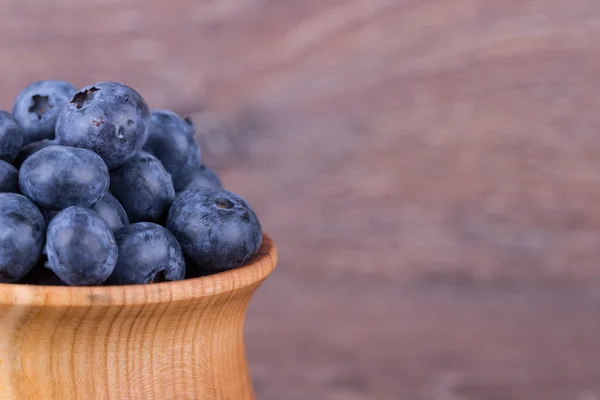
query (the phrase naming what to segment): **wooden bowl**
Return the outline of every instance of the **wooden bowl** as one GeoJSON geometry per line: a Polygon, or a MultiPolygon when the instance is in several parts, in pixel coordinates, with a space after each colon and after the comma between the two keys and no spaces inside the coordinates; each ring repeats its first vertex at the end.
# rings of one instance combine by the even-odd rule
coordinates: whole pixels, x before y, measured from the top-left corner
{"type": "Polygon", "coordinates": [[[61,287],[12,284],[0,284],[0,400],[105,400],[148,399],[237,400],[254,399],[243,343],[243,325],[247,306],[253,293],[276,266],[277,254],[272,240],[265,235],[259,252],[246,266],[214,275],[181,281],[141,285],[93,287],[61,287]]]}

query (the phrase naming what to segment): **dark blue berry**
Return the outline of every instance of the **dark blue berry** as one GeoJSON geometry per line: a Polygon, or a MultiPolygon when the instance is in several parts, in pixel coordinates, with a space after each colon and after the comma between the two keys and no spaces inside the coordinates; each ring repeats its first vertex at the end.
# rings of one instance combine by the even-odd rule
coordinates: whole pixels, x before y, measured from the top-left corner
{"type": "Polygon", "coordinates": [[[55,136],[55,128],[57,117],[60,112],[72,97],[78,89],[66,82],[58,80],[46,80],[33,83],[20,92],[13,105],[12,112],[13,116],[23,129],[24,136],[23,145],[44,139],[53,139],[55,136]]]}
{"type": "Polygon", "coordinates": [[[0,193],[0,282],[15,282],[24,277],[36,263],[40,255],[44,240],[45,226],[41,212],[31,201],[22,195],[11,193],[0,193]]]}
{"type": "Polygon", "coordinates": [[[170,174],[164,168],[159,159],[144,151],[140,151],[122,166],[110,171],[110,187],[113,194],[121,203],[126,211],[131,222],[162,222],[175,196],[174,190],[170,174]]]}
{"type": "Polygon", "coordinates": [[[94,212],[89,209],[80,207],[69,207],[57,214],[48,226],[45,249],[48,259],[46,266],[50,269],[63,281],[70,285],[84,286],[102,284],[111,274],[117,261],[118,251],[114,236],[103,220],[94,212]]]}
{"type": "Polygon", "coordinates": [[[7,112],[3,110],[0,110],[0,160],[11,162],[16,158],[23,145],[23,132],[15,119],[7,112]]]}
{"type": "Polygon", "coordinates": [[[109,182],[109,174],[106,165],[98,155],[89,150],[62,146],[49,146],[37,152],[25,160],[20,170],[19,181],[22,193],[31,199],[41,207],[52,210],[60,210],[75,205],[85,207],[90,207],[102,198],[108,190],[109,182]]]}
{"type": "Polygon", "coordinates": [[[13,165],[19,169],[24,161],[30,156],[42,149],[46,147],[54,145],[58,145],[58,141],[47,139],[39,141],[30,143],[22,148],[15,160],[14,159],[13,165]]]}
{"type": "Polygon", "coordinates": [[[94,151],[105,161],[109,169],[113,169],[122,165],[142,148],[148,136],[151,118],[150,110],[141,96],[133,89],[121,83],[113,82],[100,82],[83,88],[75,94],[59,115],[56,124],[56,137],[61,145],[84,148],[94,151]]]}
{"type": "Polygon", "coordinates": [[[121,204],[112,194],[107,192],[101,200],[90,208],[97,213],[105,222],[111,231],[114,232],[124,226],[129,224],[128,216],[125,210],[121,204]]]}
{"type": "Polygon", "coordinates": [[[0,160],[0,192],[6,192],[19,193],[19,185],[18,178],[19,174],[16,168],[10,164],[4,161],[0,160]]]}
{"type": "Polygon", "coordinates": [[[170,111],[164,110],[153,110],[148,139],[143,149],[154,155],[161,161],[165,168],[172,176],[173,184],[176,191],[182,190],[190,181],[192,172],[200,165],[201,154],[200,149],[195,140],[195,129],[192,121],[189,117],[185,119],[178,115],[170,111]]]}
{"type": "Polygon", "coordinates": [[[211,187],[223,188],[222,184],[216,173],[211,169],[202,164],[193,171],[191,175],[191,179],[185,188],[186,189],[206,187],[211,187]]]}
{"type": "Polygon", "coordinates": [[[185,264],[180,245],[171,233],[162,226],[148,222],[140,222],[123,227],[114,234],[118,246],[119,254],[117,265],[106,283],[114,285],[141,284],[165,281],[174,281],[184,279],[186,270],[185,264]]]}
{"type": "Polygon", "coordinates": [[[181,245],[185,256],[193,263],[194,267],[209,271],[222,271],[243,265],[254,255],[260,246],[262,239],[262,229],[256,214],[247,202],[232,192],[213,187],[188,189],[178,194],[169,211],[166,226],[174,235],[181,245]]]}

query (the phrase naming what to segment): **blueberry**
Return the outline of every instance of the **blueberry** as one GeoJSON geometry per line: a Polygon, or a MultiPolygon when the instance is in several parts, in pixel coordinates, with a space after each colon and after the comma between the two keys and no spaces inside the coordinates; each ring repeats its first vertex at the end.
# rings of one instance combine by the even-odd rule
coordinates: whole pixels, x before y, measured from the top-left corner
{"type": "Polygon", "coordinates": [[[45,225],[42,215],[37,207],[28,199],[22,195],[11,193],[0,193],[0,282],[15,282],[25,276],[37,262],[44,242],[45,225]]]}
{"type": "Polygon", "coordinates": [[[106,283],[115,285],[152,283],[162,281],[174,281],[184,279],[186,270],[183,256],[180,245],[172,234],[160,225],[148,222],[140,222],[123,227],[114,234],[118,246],[119,256],[117,264],[113,272],[106,283]]]}
{"type": "Polygon", "coordinates": [[[124,226],[129,224],[128,216],[125,210],[119,201],[110,193],[106,193],[102,199],[90,208],[94,211],[103,219],[111,231],[114,232],[124,226]]]}
{"type": "Polygon", "coordinates": [[[258,218],[248,203],[234,193],[213,187],[192,188],[178,194],[169,211],[166,226],[174,235],[181,245],[185,256],[193,263],[194,267],[209,271],[222,271],[243,265],[254,255],[260,246],[262,239],[262,230],[258,218]]]}
{"type": "Polygon", "coordinates": [[[46,80],[33,83],[20,92],[13,105],[12,112],[14,117],[23,129],[24,136],[23,145],[44,139],[53,139],[55,136],[55,127],[58,115],[75,93],[77,89],[69,83],[58,80],[46,80]]]}
{"type": "Polygon", "coordinates": [[[100,82],[84,88],[75,94],[59,115],[56,124],[56,136],[61,145],[90,149],[100,155],[106,163],[109,169],[113,169],[122,165],[142,148],[148,136],[151,118],[150,110],[141,96],[133,89],[121,83],[113,82],[100,82]]]}
{"type": "Polygon", "coordinates": [[[191,180],[184,189],[199,188],[204,187],[211,186],[219,188],[223,188],[222,184],[216,173],[211,169],[202,164],[193,171],[191,175],[191,180]]]}
{"type": "Polygon", "coordinates": [[[16,158],[23,144],[23,131],[14,118],[7,112],[3,110],[0,110],[0,160],[11,162],[16,158]]]}
{"type": "Polygon", "coordinates": [[[13,163],[14,166],[20,169],[21,165],[27,158],[43,148],[53,145],[58,145],[58,141],[47,139],[43,139],[43,140],[35,142],[30,143],[23,147],[16,158],[13,163]]]}
{"type": "Polygon", "coordinates": [[[110,172],[110,187],[113,194],[121,203],[127,212],[131,222],[162,222],[175,196],[174,190],[170,174],[164,168],[158,159],[145,151],[141,151],[122,166],[110,172]]]}
{"type": "Polygon", "coordinates": [[[195,129],[192,120],[188,117],[184,119],[178,115],[170,111],[164,110],[153,110],[152,115],[148,139],[143,149],[157,157],[161,161],[165,168],[172,176],[173,184],[176,191],[182,190],[190,181],[192,172],[200,165],[201,154],[200,149],[195,140],[195,129]]]}
{"type": "Polygon", "coordinates": [[[106,165],[98,155],[89,150],[62,146],[49,146],[37,152],[25,160],[20,170],[19,181],[22,193],[31,199],[41,207],[52,210],[60,210],[75,205],[85,207],[90,207],[102,198],[108,190],[109,182],[109,175],[106,165]]]}
{"type": "Polygon", "coordinates": [[[102,284],[111,274],[117,261],[118,255],[118,249],[113,234],[102,219],[90,209],[74,206],[65,209],[56,215],[48,227],[45,250],[48,258],[46,266],[50,269],[63,281],[68,284],[81,286],[102,284]]]}
{"type": "Polygon", "coordinates": [[[18,178],[19,174],[16,168],[10,164],[4,161],[0,160],[0,192],[6,192],[19,193],[19,185],[18,178]]]}
{"type": "MultiPolygon", "coordinates": [[[[94,204],[90,209],[94,211],[101,217],[113,233],[122,227],[129,224],[129,220],[126,212],[123,207],[116,198],[107,192],[101,200],[94,204]]],[[[41,211],[47,226],[52,220],[60,211],[49,210],[41,208],[41,211]]]]}

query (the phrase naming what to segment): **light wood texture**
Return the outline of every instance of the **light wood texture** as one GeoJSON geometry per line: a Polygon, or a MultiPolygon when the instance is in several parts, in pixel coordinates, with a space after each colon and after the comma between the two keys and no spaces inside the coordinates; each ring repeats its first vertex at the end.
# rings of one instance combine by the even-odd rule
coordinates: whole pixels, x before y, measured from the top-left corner
{"type": "Polygon", "coordinates": [[[253,293],[274,268],[277,259],[276,250],[270,238],[265,236],[259,252],[247,266],[211,276],[181,281],[147,285],[100,287],[52,287],[0,284],[0,400],[125,400],[129,399],[252,400],[254,396],[246,360],[243,339],[243,326],[246,308],[253,293]]]}

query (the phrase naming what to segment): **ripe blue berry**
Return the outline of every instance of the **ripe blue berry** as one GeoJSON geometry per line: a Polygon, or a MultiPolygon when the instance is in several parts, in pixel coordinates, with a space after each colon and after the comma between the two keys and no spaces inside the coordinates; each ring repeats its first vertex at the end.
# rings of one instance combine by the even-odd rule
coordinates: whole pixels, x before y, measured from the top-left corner
{"type": "Polygon", "coordinates": [[[123,227],[114,234],[119,250],[119,258],[114,270],[106,283],[115,285],[132,284],[142,284],[163,281],[174,281],[184,279],[186,268],[180,245],[170,232],[161,226],[150,222],[140,222],[123,227]]]}
{"type": "Polygon", "coordinates": [[[19,181],[22,193],[31,199],[41,207],[52,210],[60,210],[75,205],[85,207],[90,207],[102,198],[108,190],[109,182],[109,176],[107,167],[99,156],[91,151],[83,149],[60,146],[49,146],[37,152],[25,160],[20,170],[19,181]]]}
{"type": "Polygon", "coordinates": [[[118,251],[114,236],[103,220],[94,212],[89,209],[75,206],[67,208],[60,212],[53,218],[48,227],[45,250],[48,258],[46,266],[50,269],[63,281],[70,285],[98,285],[103,283],[111,274],[117,261],[118,251]]]}
{"type": "Polygon", "coordinates": [[[66,82],[58,80],[46,80],[33,83],[20,92],[13,105],[12,114],[23,129],[24,136],[23,145],[44,139],[53,139],[55,136],[55,127],[58,114],[77,91],[75,87],[66,82]]]}
{"type": "Polygon", "coordinates": [[[192,188],[211,187],[223,188],[222,184],[216,173],[211,169],[202,164],[193,171],[191,175],[191,179],[185,188],[185,190],[192,188]]]}
{"type": "Polygon", "coordinates": [[[97,213],[105,222],[109,228],[113,233],[124,226],[129,224],[128,216],[125,210],[121,204],[111,193],[107,192],[102,199],[90,208],[97,213]]]}
{"type": "Polygon", "coordinates": [[[181,191],[190,181],[192,172],[200,165],[201,154],[200,149],[195,140],[195,130],[193,122],[190,118],[184,118],[170,111],[164,110],[153,110],[152,113],[149,136],[143,149],[152,154],[160,160],[167,171],[171,174],[175,191],[181,191]]]}
{"type": "Polygon", "coordinates": [[[15,282],[25,276],[37,262],[44,242],[45,225],[42,215],[37,207],[28,199],[22,195],[11,193],[0,193],[0,282],[15,282]]]}
{"type": "Polygon", "coordinates": [[[150,125],[151,115],[150,110],[140,94],[125,84],[114,82],[100,82],[84,88],[75,94],[59,115],[56,124],[56,134],[59,144],[73,147],[86,148],[95,152],[102,157],[110,170],[122,165],[141,149],[147,139],[150,125]]]}
{"type": "Polygon", "coordinates": [[[126,211],[131,222],[162,222],[175,196],[174,190],[170,175],[157,158],[144,151],[140,151],[123,165],[110,171],[110,187],[113,194],[121,203],[126,211]]]}
{"type": "Polygon", "coordinates": [[[14,118],[7,112],[3,110],[0,110],[0,160],[11,162],[16,158],[23,144],[23,131],[14,118]]]}
{"type": "Polygon", "coordinates": [[[186,257],[193,262],[194,267],[209,271],[222,271],[240,266],[247,262],[257,251],[262,241],[262,230],[258,218],[248,203],[234,193],[213,187],[204,187],[187,190],[178,194],[169,211],[166,225],[180,243],[186,257]]]}
{"type": "Polygon", "coordinates": [[[0,192],[6,192],[19,193],[19,187],[18,178],[19,174],[16,168],[10,164],[4,161],[0,160],[0,192]]]}

